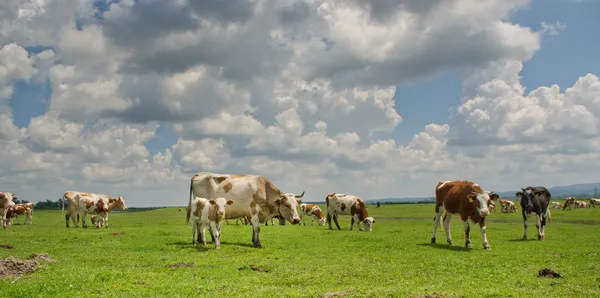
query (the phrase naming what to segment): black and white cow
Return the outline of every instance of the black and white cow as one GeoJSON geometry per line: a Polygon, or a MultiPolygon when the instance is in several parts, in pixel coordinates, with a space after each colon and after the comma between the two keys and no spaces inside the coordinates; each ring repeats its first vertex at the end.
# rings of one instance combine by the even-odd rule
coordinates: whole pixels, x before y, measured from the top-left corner
{"type": "Polygon", "coordinates": [[[532,187],[530,186],[525,188],[521,188],[522,192],[515,193],[520,200],[520,204],[522,209],[522,214],[524,222],[524,234],[523,239],[527,239],[527,231],[528,225],[527,220],[527,216],[533,212],[536,214],[536,225],[538,233],[538,240],[543,240],[545,236],[544,230],[547,218],[551,223],[551,216],[549,207],[551,196],[550,192],[544,187],[538,186],[532,187]]]}

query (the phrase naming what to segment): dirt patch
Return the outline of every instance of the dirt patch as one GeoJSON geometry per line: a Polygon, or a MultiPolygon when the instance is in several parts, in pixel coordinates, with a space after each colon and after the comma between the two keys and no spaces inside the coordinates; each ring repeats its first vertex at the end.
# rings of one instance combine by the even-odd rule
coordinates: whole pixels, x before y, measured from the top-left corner
{"type": "Polygon", "coordinates": [[[0,259],[0,278],[13,277],[17,277],[34,272],[41,262],[55,262],[55,260],[50,257],[46,253],[42,254],[35,254],[31,255],[30,260],[23,260],[10,256],[4,259],[0,259]]]}
{"type": "Polygon", "coordinates": [[[13,249],[14,247],[13,245],[9,244],[0,244],[0,248],[13,249]]]}
{"type": "Polygon", "coordinates": [[[248,266],[245,266],[238,268],[239,271],[244,270],[251,270],[260,272],[264,272],[268,273],[269,271],[268,269],[264,269],[263,267],[252,265],[248,266]]]}
{"type": "Polygon", "coordinates": [[[538,271],[538,277],[549,277],[558,278],[562,278],[562,276],[558,273],[548,268],[545,268],[538,271]]]}
{"type": "Polygon", "coordinates": [[[171,268],[180,268],[189,267],[193,267],[196,265],[192,263],[175,263],[177,264],[172,264],[168,266],[171,268]]]}
{"type": "Polygon", "coordinates": [[[343,297],[353,292],[351,291],[353,290],[345,290],[347,291],[332,292],[321,294],[320,298],[321,297],[324,298],[339,297],[343,297]]]}
{"type": "Polygon", "coordinates": [[[123,232],[114,232],[110,234],[114,235],[122,235],[125,233],[123,232]]]}

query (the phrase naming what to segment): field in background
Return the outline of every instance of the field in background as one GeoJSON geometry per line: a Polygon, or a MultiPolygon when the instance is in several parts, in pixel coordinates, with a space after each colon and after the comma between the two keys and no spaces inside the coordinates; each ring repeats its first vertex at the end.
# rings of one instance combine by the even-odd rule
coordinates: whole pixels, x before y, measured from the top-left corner
{"type": "MultiPolygon", "coordinates": [[[[59,211],[34,210],[34,225],[13,225],[6,231],[0,230],[0,244],[12,244],[14,249],[0,248],[0,258],[11,256],[26,259],[33,253],[47,253],[58,262],[43,263],[35,273],[18,278],[0,279],[0,297],[53,297],[57,296],[94,297],[154,297],[158,296],[175,297],[315,297],[330,292],[349,291],[346,297],[381,297],[388,296],[415,297],[431,295],[478,297],[556,297],[597,296],[600,291],[600,208],[581,209],[570,211],[552,210],[552,222],[547,226],[545,241],[530,240],[522,241],[523,226],[520,213],[492,213],[488,220],[488,237],[492,251],[483,251],[479,227],[472,225],[471,234],[472,250],[465,249],[463,228],[459,218],[453,217],[451,229],[455,244],[452,248],[445,244],[445,233],[438,230],[438,245],[430,245],[434,205],[429,204],[367,206],[370,213],[376,220],[372,233],[349,231],[349,217],[339,217],[343,231],[329,231],[326,226],[291,226],[261,226],[262,250],[251,247],[251,226],[235,226],[235,219],[223,227],[222,246],[218,251],[210,241],[207,248],[192,248],[190,227],[185,225],[185,209],[170,208],[139,212],[112,213],[109,217],[110,229],[67,229],[59,211]],[[565,278],[540,278],[537,271],[547,267],[559,273],[565,278]]],[[[535,219],[532,215],[529,226],[529,239],[536,239],[535,219]]]]}

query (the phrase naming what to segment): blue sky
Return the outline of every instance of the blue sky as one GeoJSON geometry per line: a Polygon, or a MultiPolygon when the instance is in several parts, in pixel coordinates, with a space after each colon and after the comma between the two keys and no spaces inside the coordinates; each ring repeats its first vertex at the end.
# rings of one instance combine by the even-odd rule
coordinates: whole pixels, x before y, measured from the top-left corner
{"type": "Polygon", "coordinates": [[[4,152],[0,166],[11,170],[0,177],[0,183],[34,198],[49,191],[58,197],[66,188],[125,194],[136,205],[160,204],[160,194],[185,193],[189,176],[199,171],[256,173],[270,177],[281,189],[304,190],[316,201],[328,192],[351,193],[369,198],[431,195],[431,187],[439,180],[472,179],[490,189],[505,191],[528,184],[559,185],[589,181],[597,166],[600,128],[598,86],[600,39],[595,38],[600,22],[600,1],[487,1],[466,6],[460,1],[431,2],[414,7],[388,3],[344,1],[305,2],[301,0],[260,8],[263,2],[238,1],[236,6],[174,3],[89,1],[71,7],[59,1],[44,2],[41,10],[27,1],[17,4],[0,4],[0,8],[10,21],[0,27],[0,91],[13,90],[8,98],[0,98],[0,147],[4,152]],[[481,85],[467,86],[462,82],[468,77],[481,85]],[[579,87],[570,94],[563,93],[577,82],[579,87]],[[560,92],[545,88],[558,84],[560,92]],[[35,180],[35,190],[24,187],[35,180]]]}

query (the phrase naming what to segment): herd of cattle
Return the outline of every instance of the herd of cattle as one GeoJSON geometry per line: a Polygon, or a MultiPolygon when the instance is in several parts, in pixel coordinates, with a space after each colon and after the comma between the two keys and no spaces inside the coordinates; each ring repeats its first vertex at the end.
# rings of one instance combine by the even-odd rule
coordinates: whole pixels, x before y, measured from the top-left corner
{"type": "MultiPolygon", "coordinates": [[[[186,224],[191,222],[192,232],[192,246],[200,242],[206,247],[205,230],[208,228],[216,249],[220,248],[220,240],[223,221],[230,219],[242,220],[252,225],[252,240],[254,247],[262,247],[259,236],[262,223],[273,222],[276,217],[282,226],[287,221],[294,225],[304,222],[306,216],[311,217],[311,225],[316,220],[320,226],[327,223],[332,230],[332,218],[339,231],[338,215],[347,215],[351,217],[350,231],[356,225],[360,231],[371,231],[375,221],[373,217],[369,216],[364,201],[350,194],[330,193],[325,197],[327,213],[326,220],[320,207],[314,204],[301,203],[304,192],[298,194],[281,192],[267,177],[256,175],[223,174],[200,172],[193,176],[190,183],[189,200],[186,210],[186,224]]],[[[435,243],[437,227],[443,224],[447,242],[453,244],[450,229],[450,222],[453,215],[460,216],[464,227],[466,247],[471,247],[469,236],[470,229],[469,218],[473,224],[480,224],[484,249],[491,249],[486,236],[486,218],[489,213],[496,210],[496,201],[500,202],[502,212],[518,212],[513,201],[499,200],[499,195],[482,189],[479,185],[470,181],[439,181],[435,189],[436,201],[434,222],[431,243],[435,243]]],[[[87,228],[86,215],[90,213],[91,221],[98,228],[102,226],[108,228],[108,214],[115,209],[127,210],[123,196],[113,198],[107,195],[72,191],[68,191],[63,194],[62,212],[68,228],[70,218],[76,228],[81,218],[83,228],[87,228]],[[67,213],[64,207],[67,201],[67,213]]],[[[536,213],[536,226],[539,240],[544,240],[546,220],[551,221],[550,205],[551,193],[544,187],[538,186],[534,187],[530,186],[515,194],[520,203],[524,224],[524,234],[523,238],[527,238],[528,214],[536,213]]],[[[24,214],[27,222],[32,223],[33,203],[15,204],[16,195],[0,191],[0,207],[2,224],[5,230],[17,215],[24,214]]],[[[600,205],[600,199],[591,199],[589,203],[569,197],[561,209],[583,208],[600,205]]],[[[561,208],[560,202],[552,202],[552,208],[561,208]]]]}

